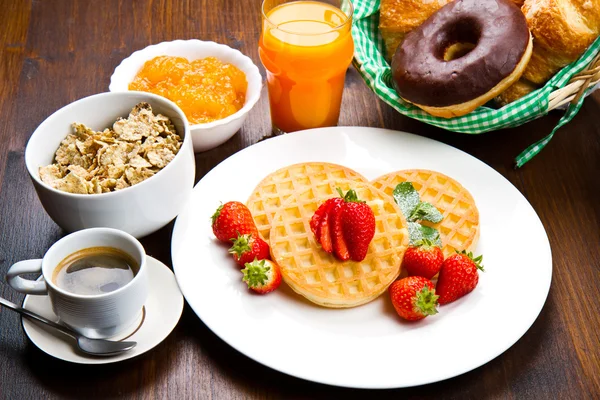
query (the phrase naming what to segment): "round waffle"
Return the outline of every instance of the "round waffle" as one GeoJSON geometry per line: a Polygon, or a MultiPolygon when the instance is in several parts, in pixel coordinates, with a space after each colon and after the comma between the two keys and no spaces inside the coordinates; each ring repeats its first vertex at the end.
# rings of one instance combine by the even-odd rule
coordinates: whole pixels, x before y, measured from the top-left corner
{"type": "Polygon", "coordinates": [[[353,180],[367,182],[368,180],[358,173],[349,168],[340,165],[320,162],[308,162],[291,165],[280,169],[266,176],[253,191],[247,203],[259,232],[266,241],[268,241],[271,227],[271,222],[275,213],[286,199],[293,194],[308,188],[319,191],[321,187],[329,187],[339,180],[353,180]]]}
{"type": "Polygon", "coordinates": [[[392,198],[368,183],[338,179],[298,191],[290,192],[285,203],[281,205],[271,220],[270,243],[272,257],[281,267],[283,279],[295,291],[315,303],[327,307],[340,308],[357,306],[368,302],[379,296],[398,277],[403,256],[409,242],[406,221],[401,211],[392,198]],[[310,227],[310,220],[316,210],[325,200],[340,195],[335,191],[338,187],[344,191],[354,189],[360,199],[366,201],[374,212],[376,223],[376,231],[364,260],[360,262],[348,261],[343,262],[323,250],[315,239],[310,227]]]}
{"type": "Polygon", "coordinates": [[[457,250],[474,251],[479,237],[479,213],[472,196],[462,185],[455,180],[438,172],[426,170],[403,170],[384,175],[370,182],[391,197],[394,189],[399,183],[407,181],[412,182],[414,187],[419,193],[421,201],[426,201],[437,207],[443,216],[442,222],[435,224],[426,222],[422,223],[438,229],[442,241],[444,257],[448,257],[457,250]]]}

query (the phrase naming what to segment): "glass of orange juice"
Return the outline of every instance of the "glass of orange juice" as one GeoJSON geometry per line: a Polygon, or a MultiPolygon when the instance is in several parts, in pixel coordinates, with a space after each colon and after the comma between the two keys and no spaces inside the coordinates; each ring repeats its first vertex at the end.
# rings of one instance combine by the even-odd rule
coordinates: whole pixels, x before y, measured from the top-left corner
{"type": "Polygon", "coordinates": [[[271,114],[274,133],[291,132],[304,129],[337,125],[339,116],[346,71],[352,60],[354,48],[351,33],[353,7],[350,0],[297,0],[293,1],[279,0],[264,0],[262,6],[262,28],[259,46],[259,55],[266,70],[271,114]]]}

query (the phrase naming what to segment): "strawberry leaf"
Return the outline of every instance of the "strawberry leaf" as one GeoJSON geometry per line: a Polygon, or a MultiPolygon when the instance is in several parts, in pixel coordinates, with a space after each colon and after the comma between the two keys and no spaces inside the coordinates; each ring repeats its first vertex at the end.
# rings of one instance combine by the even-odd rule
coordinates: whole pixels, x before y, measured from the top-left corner
{"type": "Polygon", "coordinates": [[[360,200],[355,190],[351,189],[350,188],[344,196],[342,189],[338,188],[336,189],[345,202],[350,202],[365,203],[365,201],[360,200]]]}
{"type": "Polygon", "coordinates": [[[426,250],[430,249],[432,247],[440,247],[433,243],[428,239],[426,238],[422,238],[424,239],[417,240],[414,244],[415,247],[422,248],[426,250]]]}
{"type": "Polygon", "coordinates": [[[409,221],[422,220],[429,221],[435,223],[440,222],[443,218],[443,217],[439,210],[432,204],[428,202],[420,202],[414,210],[408,219],[409,221]]]}
{"type": "Polygon", "coordinates": [[[265,285],[269,278],[268,277],[267,273],[270,269],[270,266],[265,266],[265,260],[258,261],[256,258],[253,262],[245,264],[245,268],[241,271],[243,274],[243,281],[247,283],[249,287],[259,287],[265,285]]]}
{"type": "Polygon", "coordinates": [[[419,194],[418,193],[411,182],[402,182],[396,186],[392,194],[395,201],[400,208],[406,219],[410,221],[410,217],[418,206],[420,202],[419,194]]]}
{"type": "Polygon", "coordinates": [[[435,294],[435,289],[429,290],[428,286],[424,286],[422,290],[416,293],[415,307],[420,314],[425,315],[434,315],[438,313],[437,309],[438,301],[439,296],[435,294]]]}
{"type": "Polygon", "coordinates": [[[439,232],[435,229],[427,226],[422,225],[417,222],[412,221],[408,223],[408,228],[410,245],[416,246],[419,241],[429,240],[433,245],[440,246],[441,248],[442,244],[439,232]]]}
{"type": "Polygon", "coordinates": [[[461,254],[466,256],[472,260],[475,265],[477,269],[482,270],[480,271],[485,272],[484,267],[481,263],[484,255],[480,255],[476,257],[475,258],[472,252],[467,252],[466,250],[458,251],[460,250],[455,250],[457,254],[461,254]]]}
{"type": "Polygon", "coordinates": [[[219,216],[223,208],[223,204],[221,204],[216,210],[211,217],[211,225],[215,225],[214,224],[216,220],[219,216]]]}
{"type": "Polygon", "coordinates": [[[231,239],[233,246],[229,250],[229,254],[234,254],[238,256],[238,258],[242,256],[245,252],[251,251],[250,240],[251,234],[240,235],[238,232],[238,237],[235,239],[231,239]]]}

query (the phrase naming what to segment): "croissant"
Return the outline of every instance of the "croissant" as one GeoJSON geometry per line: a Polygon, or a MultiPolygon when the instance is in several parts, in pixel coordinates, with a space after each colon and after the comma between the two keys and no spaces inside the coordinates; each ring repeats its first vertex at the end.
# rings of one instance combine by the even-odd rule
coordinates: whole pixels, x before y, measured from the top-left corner
{"type": "Polygon", "coordinates": [[[436,11],[452,0],[381,0],[380,9],[379,29],[384,40],[386,52],[386,58],[390,61],[397,47],[402,41],[407,33],[419,26],[436,11]]]}
{"type": "Polygon", "coordinates": [[[533,52],[529,63],[520,80],[501,94],[497,100],[502,104],[506,104],[527,94],[541,86],[563,67],[576,60],[597,37],[600,33],[600,0],[525,0],[522,9],[534,40],[533,52]]]}
{"type": "Polygon", "coordinates": [[[493,100],[500,106],[503,106],[524,96],[539,88],[539,86],[521,77],[517,82],[507,88],[493,100]]]}

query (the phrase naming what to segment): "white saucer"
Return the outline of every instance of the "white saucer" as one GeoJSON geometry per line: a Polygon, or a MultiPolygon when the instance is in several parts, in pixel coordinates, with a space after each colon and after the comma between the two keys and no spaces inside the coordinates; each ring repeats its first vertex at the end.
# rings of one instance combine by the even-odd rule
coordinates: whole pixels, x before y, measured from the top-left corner
{"type": "MultiPolygon", "coordinates": [[[[150,294],[144,308],[144,312],[139,321],[130,331],[112,339],[121,340],[126,337],[128,341],[136,341],[137,345],[134,349],[116,356],[108,357],[99,357],[89,356],[77,351],[74,340],[63,334],[43,324],[32,321],[26,318],[22,319],[24,331],[32,342],[44,352],[54,357],[65,361],[82,364],[102,364],[118,362],[138,356],[150,350],[163,341],[177,325],[183,310],[183,297],[171,270],[161,262],[147,255],[148,274],[150,283],[150,294]]],[[[23,303],[23,307],[57,322],[57,317],[53,312],[48,297],[27,295],[23,303]]]]}

